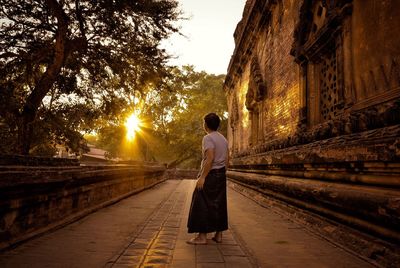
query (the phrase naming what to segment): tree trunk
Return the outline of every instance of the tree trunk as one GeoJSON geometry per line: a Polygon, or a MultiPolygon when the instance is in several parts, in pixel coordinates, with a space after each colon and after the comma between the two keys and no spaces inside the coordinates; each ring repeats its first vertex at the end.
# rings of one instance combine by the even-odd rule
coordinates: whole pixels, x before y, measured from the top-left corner
{"type": "Polygon", "coordinates": [[[56,0],[46,0],[46,3],[51,11],[53,16],[57,19],[57,30],[55,38],[55,49],[53,62],[48,66],[45,72],[35,85],[31,93],[28,97],[21,115],[21,121],[18,130],[18,153],[25,155],[29,154],[33,133],[33,124],[38,110],[43,99],[49,91],[50,91],[58,76],[64,63],[66,56],[66,50],[68,39],[67,40],[68,26],[68,18],[61,6],[56,0]]]}
{"type": "Polygon", "coordinates": [[[33,125],[32,125],[34,121],[36,113],[34,111],[30,112],[25,112],[25,109],[18,121],[18,138],[17,149],[18,153],[24,155],[28,155],[29,153],[32,141],[33,133],[33,125]]]}

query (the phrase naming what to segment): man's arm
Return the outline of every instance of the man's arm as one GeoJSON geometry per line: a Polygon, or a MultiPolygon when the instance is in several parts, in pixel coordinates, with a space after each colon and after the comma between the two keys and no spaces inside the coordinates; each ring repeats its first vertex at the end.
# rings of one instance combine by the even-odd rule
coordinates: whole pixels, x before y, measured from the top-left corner
{"type": "Polygon", "coordinates": [[[229,164],[229,159],[230,161],[229,154],[229,147],[227,150],[226,156],[225,169],[228,170],[229,164]]]}
{"type": "Polygon", "coordinates": [[[211,149],[207,149],[205,153],[206,154],[206,158],[203,164],[203,169],[202,167],[201,173],[196,186],[198,189],[202,189],[204,185],[206,176],[207,176],[212,167],[212,165],[214,158],[214,153],[215,155],[214,149],[210,148],[211,149]]]}

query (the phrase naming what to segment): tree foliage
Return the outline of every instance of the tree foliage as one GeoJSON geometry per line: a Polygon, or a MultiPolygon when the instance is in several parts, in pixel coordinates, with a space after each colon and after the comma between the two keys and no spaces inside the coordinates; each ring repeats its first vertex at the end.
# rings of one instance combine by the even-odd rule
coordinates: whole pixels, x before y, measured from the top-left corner
{"type": "Polygon", "coordinates": [[[177,30],[173,22],[180,18],[176,0],[120,0],[114,1],[100,0],[96,1],[84,0],[0,0],[0,138],[4,138],[0,148],[0,152],[17,152],[25,154],[48,143],[63,142],[74,151],[81,150],[84,140],[80,131],[94,128],[94,120],[104,115],[114,116],[131,103],[136,93],[150,88],[157,88],[167,74],[165,67],[167,56],[166,52],[158,47],[161,41],[177,30]]]}
{"type": "Polygon", "coordinates": [[[155,92],[159,96],[148,108],[149,113],[153,113],[154,123],[154,127],[157,131],[156,136],[164,142],[164,146],[159,146],[159,154],[164,149],[164,157],[168,158],[169,166],[198,167],[201,160],[201,145],[202,137],[206,134],[203,128],[203,117],[210,112],[214,112],[218,114],[222,120],[220,130],[226,136],[227,116],[227,109],[226,98],[223,89],[224,75],[217,75],[194,71],[193,66],[186,66],[181,70],[176,70],[177,74],[172,82],[175,94],[166,94],[166,92],[155,92]]]}
{"type": "MultiPolygon", "coordinates": [[[[227,116],[226,98],[223,91],[224,75],[215,75],[204,72],[196,72],[192,66],[185,66],[181,68],[173,68],[169,71],[172,75],[165,81],[163,90],[149,91],[138,108],[145,127],[137,135],[142,148],[139,148],[137,158],[144,160],[155,159],[160,162],[166,163],[170,166],[176,166],[196,168],[201,160],[201,142],[205,132],[203,128],[203,118],[207,113],[216,112],[222,119],[220,130],[226,136],[227,116]]],[[[120,146],[124,138],[124,128],[121,123],[106,124],[99,132],[97,145],[109,151],[109,155],[115,157],[124,155],[124,146],[120,146]]]]}

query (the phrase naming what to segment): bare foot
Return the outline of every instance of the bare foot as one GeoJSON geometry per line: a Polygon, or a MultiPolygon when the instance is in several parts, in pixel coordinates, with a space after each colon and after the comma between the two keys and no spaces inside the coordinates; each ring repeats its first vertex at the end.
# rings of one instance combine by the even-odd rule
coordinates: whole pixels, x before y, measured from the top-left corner
{"type": "Polygon", "coordinates": [[[205,245],[207,244],[207,240],[205,239],[201,239],[198,237],[194,238],[193,238],[185,242],[189,243],[187,244],[198,245],[205,245]]]}
{"type": "Polygon", "coordinates": [[[213,238],[211,239],[217,243],[222,243],[222,232],[216,232],[213,238]]]}

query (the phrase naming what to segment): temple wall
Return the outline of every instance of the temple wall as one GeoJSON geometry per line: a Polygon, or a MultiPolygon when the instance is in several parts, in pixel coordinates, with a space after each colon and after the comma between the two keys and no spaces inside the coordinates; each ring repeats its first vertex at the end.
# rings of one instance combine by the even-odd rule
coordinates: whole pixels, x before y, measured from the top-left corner
{"type": "Polygon", "coordinates": [[[234,89],[228,92],[228,102],[231,110],[235,103],[237,103],[236,116],[231,117],[228,135],[232,152],[242,152],[267,141],[285,138],[295,133],[298,122],[299,98],[299,93],[298,67],[290,54],[291,47],[293,40],[293,32],[296,21],[293,15],[298,12],[299,5],[298,1],[287,1],[278,3],[273,6],[270,24],[264,24],[260,28],[254,29],[252,46],[247,51],[248,55],[241,60],[241,71],[234,85],[234,89]],[[262,100],[257,101],[255,111],[250,111],[246,106],[250,84],[253,59],[257,61],[261,78],[266,87],[265,94],[262,100]],[[235,129],[231,129],[236,122],[240,122],[235,129]]]}
{"type": "MultiPolygon", "coordinates": [[[[266,195],[313,212],[391,242],[400,243],[400,233],[397,229],[400,209],[400,2],[393,0],[335,0],[331,1],[315,0],[248,0],[234,35],[236,47],[230,62],[224,86],[228,101],[229,118],[228,135],[231,156],[230,169],[227,175],[230,179],[266,195]]],[[[385,266],[392,260],[400,265],[400,252],[394,253],[389,250],[379,258],[385,266]]],[[[360,246],[349,247],[358,253],[360,246]]]]}
{"type": "Polygon", "coordinates": [[[294,133],[298,122],[299,94],[298,68],[290,54],[294,26],[296,22],[293,19],[293,14],[298,8],[294,5],[297,1],[285,1],[287,2],[277,4],[272,8],[271,21],[269,25],[263,28],[259,34],[255,52],[259,58],[261,71],[267,88],[267,94],[266,98],[262,103],[262,108],[261,115],[263,122],[263,138],[260,142],[286,137],[294,133]]]}
{"type": "Polygon", "coordinates": [[[354,76],[355,100],[356,105],[354,109],[362,109],[380,102],[388,101],[399,96],[400,88],[400,35],[398,32],[400,13],[400,2],[393,0],[380,1],[368,0],[359,0],[354,2],[354,6],[352,16],[352,52],[354,76]]]}
{"type": "Polygon", "coordinates": [[[313,142],[348,134],[356,133],[398,124],[400,120],[400,34],[394,34],[392,29],[399,29],[400,3],[393,1],[360,1],[343,0],[331,1],[329,5],[324,1],[265,1],[249,0],[246,5],[244,15],[235,32],[236,48],[230,64],[225,84],[228,100],[230,116],[228,133],[232,153],[237,156],[246,156],[313,142]]]}

